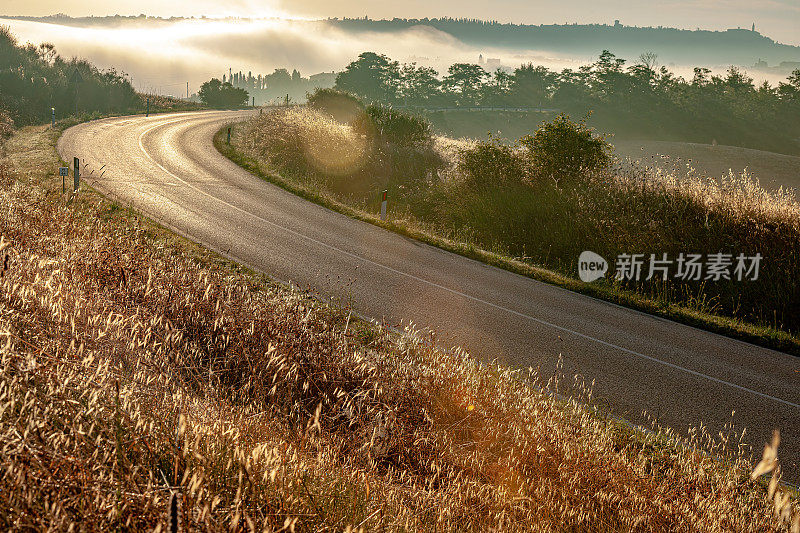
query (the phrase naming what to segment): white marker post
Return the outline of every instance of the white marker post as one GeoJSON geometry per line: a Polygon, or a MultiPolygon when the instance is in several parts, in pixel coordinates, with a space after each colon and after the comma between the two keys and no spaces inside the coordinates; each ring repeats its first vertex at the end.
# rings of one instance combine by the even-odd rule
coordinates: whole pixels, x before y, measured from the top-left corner
{"type": "Polygon", "coordinates": [[[53,107],[51,107],[51,113],[52,111],[51,120],[51,126],[54,130],[55,126],[55,108],[53,107]]]}
{"type": "Polygon", "coordinates": [[[382,196],[381,207],[380,216],[381,220],[385,221],[386,220],[387,210],[387,190],[382,191],[382,196]]]}

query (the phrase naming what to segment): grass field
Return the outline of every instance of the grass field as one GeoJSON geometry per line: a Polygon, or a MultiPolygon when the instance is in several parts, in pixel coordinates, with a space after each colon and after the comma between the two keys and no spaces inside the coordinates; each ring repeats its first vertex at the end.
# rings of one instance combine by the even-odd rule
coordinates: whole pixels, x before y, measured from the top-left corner
{"type": "MultiPolygon", "coordinates": [[[[401,335],[353,318],[346,309],[333,309],[243,269],[82,188],[77,197],[61,197],[54,144],[58,134],[46,128],[27,128],[10,139],[0,169],[0,250],[4,256],[0,286],[0,470],[0,527],[7,530],[165,530],[170,499],[174,493],[184,530],[227,531],[453,531],[666,531],[783,531],[791,517],[794,496],[751,477],[752,465],[733,432],[713,437],[700,429],[684,439],[667,431],[645,432],[605,417],[591,408],[591,391],[569,387],[573,378],[541,382],[536,375],[478,363],[465,354],[440,352],[412,331],[401,335]],[[790,515],[788,519],[774,517],[773,500],[790,515]],[[574,397],[555,395],[571,389],[574,397]]],[[[762,471],[773,472],[776,465],[769,455],[762,471]]]]}
{"type": "Polygon", "coordinates": [[[764,188],[775,191],[781,187],[800,190],[800,157],[738,147],[718,145],[664,141],[612,141],[618,155],[640,161],[650,165],[654,164],[668,170],[674,169],[676,165],[684,168],[688,162],[699,174],[714,177],[726,175],[731,171],[735,174],[739,174],[745,169],[757,179],[764,188]]]}

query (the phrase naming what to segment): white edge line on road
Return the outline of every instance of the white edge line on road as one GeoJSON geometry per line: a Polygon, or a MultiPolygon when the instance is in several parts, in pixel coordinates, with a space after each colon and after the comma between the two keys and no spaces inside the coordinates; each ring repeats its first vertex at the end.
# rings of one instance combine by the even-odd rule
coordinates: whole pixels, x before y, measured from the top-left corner
{"type": "Polygon", "coordinates": [[[406,272],[401,271],[318,240],[264,218],[221,199],[202,190],[171,172],[153,158],[145,149],[143,145],[143,137],[152,130],[182,120],[177,120],[156,124],[145,130],[139,135],[138,143],[141,151],[147,158],[161,170],[203,195],[244,214],[259,220],[267,224],[318,245],[400,275],[440,289],[470,300],[573,335],[673,369],[745,392],[795,408],[800,410],[800,404],[795,403],[730,382],[666,361],[631,350],[571,329],[505,307],[436,283],[406,272]]]}

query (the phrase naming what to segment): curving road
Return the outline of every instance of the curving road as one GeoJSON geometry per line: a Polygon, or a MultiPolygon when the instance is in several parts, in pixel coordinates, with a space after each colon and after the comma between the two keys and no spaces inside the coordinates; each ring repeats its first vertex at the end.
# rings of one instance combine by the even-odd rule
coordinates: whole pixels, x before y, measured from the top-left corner
{"type": "Polygon", "coordinates": [[[80,157],[93,188],[133,206],[181,234],[253,268],[343,304],[351,304],[358,313],[394,324],[410,322],[434,330],[442,346],[460,345],[474,355],[519,367],[540,367],[542,376],[552,375],[561,356],[564,376],[578,375],[594,385],[595,397],[610,406],[613,412],[635,422],[645,422],[644,411],[684,435],[688,427],[704,423],[714,434],[732,421],[737,428],[747,427],[747,439],[758,452],[776,427],[782,431],[781,455],[785,472],[792,480],[800,477],[800,358],[762,348],[580,295],[467,259],[346,217],[305,201],[248,173],[220,155],[212,145],[212,135],[224,124],[244,115],[240,112],[206,112],[107,119],[75,126],[64,133],[57,147],[64,160],[80,157]]]}

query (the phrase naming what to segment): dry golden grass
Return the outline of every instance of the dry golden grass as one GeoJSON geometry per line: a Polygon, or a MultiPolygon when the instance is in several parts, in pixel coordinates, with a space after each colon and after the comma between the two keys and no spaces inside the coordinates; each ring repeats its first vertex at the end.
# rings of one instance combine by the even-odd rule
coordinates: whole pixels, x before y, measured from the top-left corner
{"type": "MultiPolygon", "coordinates": [[[[184,530],[340,531],[344,530],[609,531],[785,531],[765,486],[749,477],[752,467],[735,442],[699,431],[684,440],[666,431],[647,433],[606,418],[589,408],[590,395],[568,400],[557,395],[558,381],[540,383],[535,371],[523,372],[477,363],[464,353],[444,353],[413,332],[398,336],[220,261],[204,261],[184,244],[85,191],[69,204],[59,197],[54,177],[22,185],[13,175],[0,170],[0,225],[2,264],[0,286],[0,528],[22,530],[164,530],[170,493],[178,491],[184,530]]],[[[27,153],[27,161],[51,162],[53,147],[47,132],[26,130],[13,139],[17,146],[42,146],[38,155],[27,153]]],[[[766,468],[774,471],[773,455],[766,455],[766,468]]],[[[45,176],[44,168],[27,176],[45,176]]]]}
{"type": "Polygon", "coordinates": [[[778,190],[782,188],[800,189],[800,157],[732,146],[665,141],[614,141],[615,151],[619,156],[652,163],[670,170],[676,166],[689,163],[698,174],[714,177],[727,176],[731,170],[737,175],[746,169],[749,174],[758,178],[762,186],[770,190],[778,190]]]}
{"type": "Polygon", "coordinates": [[[263,156],[291,159],[286,164],[297,168],[302,172],[315,171],[324,174],[340,175],[354,173],[362,168],[372,147],[370,139],[363,135],[356,134],[350,126],[340,123],[321,112],[303,107],[276,111],[260,116],[258,122],[253,121],[253,128],[247,142],[252,150],[262,150],[267,144],[267,136],[269,136],[271,151],[262,151],[263,156]]]}

